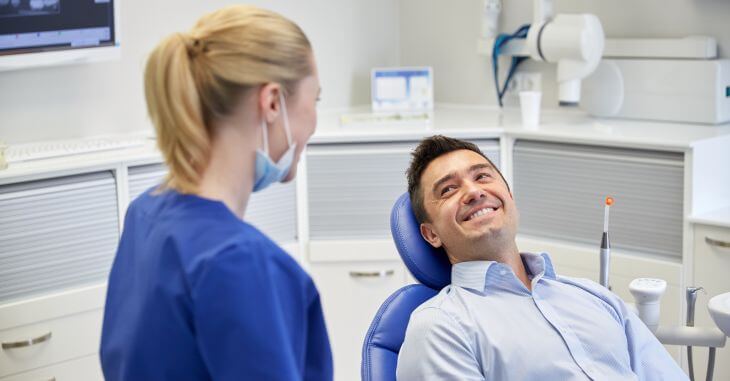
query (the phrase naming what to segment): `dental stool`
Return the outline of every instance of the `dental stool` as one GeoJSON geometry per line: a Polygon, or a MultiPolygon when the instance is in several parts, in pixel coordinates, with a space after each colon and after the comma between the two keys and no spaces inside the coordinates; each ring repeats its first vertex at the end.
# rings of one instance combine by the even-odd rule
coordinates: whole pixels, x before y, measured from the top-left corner
{"type": "Polygon", "coordinates": [[[420,284],[413,284],[401,288],[388,297],[378,310],[365,337],[362,351],[361,376],[363,381],[373,381],[396,380],[396,367],[398,355],[403,342],[411,312],[424,302],[434,296],[444,287],[450,284],[451,266],[443,250],[434,248],[421,237],[419,225],[412,210],[408,192],[398,198],[391,212],[391,232],[399,254],[410,272],[420,284]]]}

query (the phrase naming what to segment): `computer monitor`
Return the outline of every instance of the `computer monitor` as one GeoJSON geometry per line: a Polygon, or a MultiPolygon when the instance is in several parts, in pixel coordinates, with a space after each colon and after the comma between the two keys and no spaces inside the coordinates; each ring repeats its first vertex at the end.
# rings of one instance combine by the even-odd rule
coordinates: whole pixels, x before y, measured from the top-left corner
{"type": "Polygon", "coordinates": [[[433,95],[433,80],[432,67],[391,67],[389,68],[373,68],[371,76],[371,87],[372,109],[374,113],[420,113],[432,111],[434,106],[433,95]]]}
{"type": "Polygon", "coordinates": [[[0,0],[0,70],[15,70],[42,66],[90,62],[118,58],[120,54],[119,21],[118,0],[0,0]]]}

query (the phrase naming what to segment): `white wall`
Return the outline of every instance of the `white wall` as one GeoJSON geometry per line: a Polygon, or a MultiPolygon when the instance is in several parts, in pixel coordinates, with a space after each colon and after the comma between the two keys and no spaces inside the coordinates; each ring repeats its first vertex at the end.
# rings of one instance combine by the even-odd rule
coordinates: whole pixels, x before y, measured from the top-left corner
{"type": "MultiPolygon", "coordinates": [[[[162,37],[173,32],[188,30],[202,14],[237,1],[215,0],[159,0],[151,1],[121,0],[122,59],[117,61],[68,66],[61,66],[0,73],[0,139],[10,143],[19,143],[38,140],[57,139],[151,129],[147,116],[144,102],[142,73],[147,54],[162,37]]],[[[318,63],[323,90],[320,108],[344,107],[369,102],[369,73],[372,66],[396,65],[398,61],[398,26],[398,3],[392,0],[260,0],[250,2],[279,12],[297,22],[308,35],[313,44],[318,63]]]]}
{"type": "MultiPolygon", "coordinates": [[[[476,41],[480,32],[480,13],[482,0],[400,0],[401,63],[405,65],[432,65],[434,70],[436,102],[442,102],[496,105],[490,58],[476,55],[476,41]]],[[[607,37],[638,37],[659,38],[682,37],[690,35],[707,35],[715,37],[719,44],[719,55],[724,58],[730,58],[730,1],[720,0],[554,0],[555,11],[562,13],[595,13],[601,20],[607,37]]],[[[511,33],[524,23],[529,23],[532,18],[533,0],[502,0],[501,31],[511,33]]],[[[546,106],[557,105],[554,65],[526,61],[519,70],[540,70],[543,74],[543,90],[546,106]]]]}

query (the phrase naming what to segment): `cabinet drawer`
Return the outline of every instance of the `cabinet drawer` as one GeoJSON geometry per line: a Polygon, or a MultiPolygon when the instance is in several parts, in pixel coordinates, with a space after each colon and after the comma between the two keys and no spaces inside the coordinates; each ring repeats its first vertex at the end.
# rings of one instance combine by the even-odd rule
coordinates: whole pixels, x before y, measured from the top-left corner
{"type": "Polygon", "coordinates": [[[368,328],[378,309],[390,294],[405,284],[405,268],[400,261],[377,261],[375,262],[343,263],[316,263],[311,265],[310,270],[320,293],[334,358],[335,380],[356,380],[360,378],[361,347],[368,328]]]}
{"type": "Polygon", "coordinates": [[[0,381],[103,381],[103,376],[97,354],[91,355],[46,367],[35,369],[34,370],[5,377],[0,377],[0,381]]]}
{"type": "Polygon", "coordinates": [[[22,372],[97,353],[99,348],[103,309],[97,309],[81,313],[0,331],[0,342],[4,343],[0,356],[0,377],[22,372]],[[14,348],[7,348],[13,343],[25,342],[36,338],[37,343],[30,345],[19,344],[14,348]]]}
{"type": "MultiPolygon", "coordinates": [[[[730,278],[727,274],[730,270],[730,248],[725,248],[708,243],[706,239],[730,243],[730,228],[724,228],[706,225],[694,225],[694,286],[701,286],[706,290],[706,294],[700,293],[697,300],[695,322],[696,326],[714,327],[715,325],[707,310],[707,301],[713,296],[730,291],[730,278]]],[[[730,348],[726,347],[717,349],[714,376],[714,380],[730,380],[730,348]]],[[[707,349],[695,349],[693,353],[696,376],[695,379],[705,379],[706,368],[708,353],[707,349]]]]}

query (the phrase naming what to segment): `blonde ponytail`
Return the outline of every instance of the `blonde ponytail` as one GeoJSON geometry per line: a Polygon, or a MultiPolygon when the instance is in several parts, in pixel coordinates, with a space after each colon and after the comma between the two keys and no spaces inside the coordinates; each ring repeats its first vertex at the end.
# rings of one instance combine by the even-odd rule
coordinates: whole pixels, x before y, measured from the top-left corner
{"type": "Polygon", "coordinates": [[[188,34],[177,33],[165,38],[150,55],[145,71],[145,94],[149,113],[156,130],[158,146],[170,171],[164,185],[184,193],[195,193],[210,155],[211,121],[229,115],[247,90],[266,83],[281,83],[287,93],[293,92],[297,82],[312,73],[311,46],[306,36],[296,24],[273,12],[250,6],[237,5],[225,8],[202,17],[188,34]]]}

